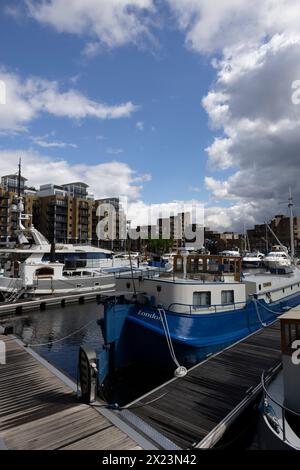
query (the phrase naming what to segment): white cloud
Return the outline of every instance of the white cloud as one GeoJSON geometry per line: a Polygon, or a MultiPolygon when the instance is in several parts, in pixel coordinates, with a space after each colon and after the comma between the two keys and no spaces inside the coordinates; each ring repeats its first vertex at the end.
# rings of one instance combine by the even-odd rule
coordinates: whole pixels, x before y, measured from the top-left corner
{"type": "Polygon", "coordinates": [[[300,20],[299,0],[250,0],[213,0],[167,0],[170,7],[177,21],[178,27],[186,33],[186,42],[187,46],[199,52],[210,53],[240,44],[256,44],[277,33],[298,33],[300,20]]]}
{"type": "Polygon", "coordinates": [[[59,141],[51,141],[47,140],[49,136],[45,135],[46,136],[41,136],[31,137],[31,140],[37,145],[44,148],[65,148],[69,147],[73,148],[77,148],[79,147],[75,144],[71,143],[67,143],[59,141]]]}
{"type": "Polygon", "coordinates": [[[187,47],[204,54],[219,55],[211,60],[216,72],[216,79],[207,95],[201,102],[208,114],[211,128],[215,131],[215,138],[206,149],[209,170],[227,171],[224,177],[208,174],[205,178],[205,184],[216,203],[223,205],[226,201],[226,207],[211,206],[207,208],[209,224],[216,228],[242,228],[244,222],[251,225],[257,221],[261,222],[283,209],[278,202],[287,199],[289,185],[293,188],[294,199],[300,204],[300,182],[298,177],[300,160],[300,105],[296,106],[292,104],[292,83],[300,79],[300,35],[299,31],[300,11],[298,0],[256,0],[250,1],[239,0],[167,0],[180,28],[184,33],[187,47]]]}
{"type": "Polygon", "coordinates": [[[159,217],[166,218],[171,216],[175,216],[179,213],[186,212],[194,213],[195,221],[200,224],[203,224],[203,202],[194,199],[190,200],[176,200],[164,203],[156,204],[149,204],[139,199],[140,200],[131,201],[127,204],[123,200],[123,206],[127,215],[127,219],[131,221],[131,226],[133,227],[149,225],[155,225],[159,217]]]}
{"type": "Polygon", "coordinates": [[[139,131],[143,131],[144,129],[144,123],[143,121],[139,121],[136,123],[136,127],[139,131]]]}
{"type": "Polygon", "coordinates": [[[131,43],[137,45],[152,38],[149,27],[150,17],[155,11],[154,0],[50,0],[46,2],[38,0],[27,0],[28,13],[31,17],[40,22],[51,26],[59,32],[81,35],[92,38],[87,44],[84,50],[85,55],[91,56],[98,52],[99,46],[104,45],[110,48],[122,46],[131,43]]]}
{"type": "Polygon", "coordinates": [[[188,190],[191,192],[200,192],[200,188],[195,186],[189,186],[188,190]]]}
{"type": "Polygon", "coordinates": [[[115,148],[109,147],[106,149],[106,153],[113,155],[118,155],[123,153],[125,151],[121,148],[115,148]]]}
{"type": "Polygon", "coordinates": [[[18,150],[0,150],[0,158],[1,174],[16,173],[20,155],[22,158],[23,174],[28,180],[28,184],[33,186],[38,187],[42,184],[52,183],[59,184],[67,183],[73,181],[84,181],[90,186],[89,191],[97,197],[106,197],[124,195],[130,199],[139,199],[143,187],[143,183],[150,180],[151,176],[147,174],[143,175],[138,174],[126,163],[114,161],[105,163],[91,164],[72,164],[63,159],[57,159],[35,152],[20,149],[18,150]]]}
{"type": "Polygon", "coordinates": [[[109,105],[97,102],[87,97],[75,89],[70,89],[66,91],[61,91],[58,82],[45,80],[38,77],[34,77],[23,79],[15,74],[7,71],[3,67],[0,71],[0,79],[6,84],[6,104],[1,106],[0,111],[0,130],[5,131],[24,131],[29,123],[43,113],[48,113],[54,116],[80,120],[85,118],[106,119],[116,119],[130,117],[132,113],[136,111],[137,107],[131,101],[116,105],[109,105]]]}

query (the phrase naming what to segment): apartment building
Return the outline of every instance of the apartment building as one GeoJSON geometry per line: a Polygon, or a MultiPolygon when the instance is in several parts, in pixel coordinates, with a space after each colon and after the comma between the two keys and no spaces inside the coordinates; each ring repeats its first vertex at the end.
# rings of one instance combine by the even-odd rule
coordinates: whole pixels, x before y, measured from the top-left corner
{"type": "MultiPolygon", "coordinates": [[[[277,240],[268,229],[266,224],[258,224],[252,229],[247,231],[251,249],[259,250],[263,252],[267,252],[271,249],[272,245],[278,244],[277,240]]],[[[283,245],[290,249],[290,218],[281,214],[275,216],[269,224],[272,230],[283,245]]],[[[295,248],[298,253],[300,252],[300,217],[294,217],[294,230],[295,248]]]]}
{"type": "Polygon", "coordinates": [[[93,244],[103,247],[103,248],[117,251],[121,251],[125,249],[125,242],[127,235],[126,217],[119,198],[115,197],[103,198],[94,201],[92,212],[92,238],[93,244]],[[101,241],[98,238],[98,233],[97,228],[99,223],[103,223],[103,232],[101,241]]]}
{"type": "Polygon", "coordinates": [[[94,203],[93,199],[89,197],[87,192],[88,184],[77,182],[59,186],[51,184],[42,185],[37,193],[38,199],[38,208],[36,208],[34,222],[38,229],[47,237],[49,241],[54,241],[58,243],[92,243],[92,237],[93,207],[94,203]]]}

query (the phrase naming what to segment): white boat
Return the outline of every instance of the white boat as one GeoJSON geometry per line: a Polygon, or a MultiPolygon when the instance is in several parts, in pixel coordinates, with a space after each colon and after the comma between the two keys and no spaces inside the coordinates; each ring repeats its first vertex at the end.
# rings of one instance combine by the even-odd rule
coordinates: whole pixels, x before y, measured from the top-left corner
{"type": "Polygon", "coordinates": [[[278,245],[274,245],[276,246],[273,246],[270,252],[265,256],[264,261],[265,266],[270,269],[274,270],[284,268],[291,267],[292,263],[292,261],[289,255],[288,256],[288,251],[285,247],[278,245]]]}
{"type": "Polygon", "coordinates": [[[296,307],[293,311],[286,313],[280,317],[281,329],[281,342],[282,364],[277,370],[269,375],[262,377],[263,397],[260,408],[260,416],[258,430],[259,443],[261,448],[267,450],[300,450],[300,382],[299,378],[300,356],[299,352],[300,338],[300,308],[296,307]]]}
{"type": "Polygon", "coordinates": [[[240,250],[225,250],[219,253],[221,256],[228,257],[240,257],[241,255],[239,251],[240,250]]]}
{"type": "Polygon", "coordinates": [[[261,267],[263,264],[265,256],[263,253],[257,252],[248,252],[244,254],[243,259],[243,266],[246,267],[254,267],[252,268],[261,267]]]}
{"type": "Polygon", "coordinates": [[[18,237],[18,243],[9,244],[0,250],[0,291],[3,295],[5,301],[12,302],[23,296],[80,292],[95,290],[102,292],[115,290],[115,278],[114,273],[121,270],[128,271],[135,267],[135,261],[115,258],[113,252],[99,248],[87,245],[59,244],[51,244],[32,224],[27,230],[22,223],[27,220],[32,216],[24,213],[23,199],[19,195],[16,210],[19,220],[19,227],[16,233],[18,237]]]}

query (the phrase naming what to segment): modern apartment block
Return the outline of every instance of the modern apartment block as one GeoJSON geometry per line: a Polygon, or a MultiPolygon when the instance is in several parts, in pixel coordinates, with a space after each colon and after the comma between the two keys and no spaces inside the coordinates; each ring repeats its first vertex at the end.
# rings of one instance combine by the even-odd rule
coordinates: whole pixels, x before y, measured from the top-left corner
{"type": "Polygon", "coordinates": [[[97,244],[104,248],[121,251],[125,249],[125,242],[127,235],[126,217],[121,204],[119,198],[114,197],[110,198],[104,198],[94,201],[92,220],[92,238],[93,244],[97,245],[97,244]],[[98,233],[97,228],[99,223],[102,224],[103,230],[102,239],[98,240],[98,233]]]}
{"type": "Polygon", "coordinates": [[[37,193],[39,209],[35,211],[37,216],[34,222],[37,227],[50,241],[54,241],[58,243],[92,243],[92,237],[93,207],[94,203],[93,199],[89,197],[87,191],[88,185],[79,182],[59,186],[50,184],[46,185],[42,185],[37,193]]]}

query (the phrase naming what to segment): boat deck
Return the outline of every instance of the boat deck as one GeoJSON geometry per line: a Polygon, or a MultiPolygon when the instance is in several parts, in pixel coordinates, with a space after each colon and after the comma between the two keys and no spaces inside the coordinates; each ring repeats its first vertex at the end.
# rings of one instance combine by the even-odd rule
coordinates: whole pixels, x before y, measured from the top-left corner
{"type": "Polygon", "coordinates": [[[115,449],[124,450],[137,450],[142,448],[135,440],[111,421],[109,409],[106,414],[104,410],[83,404],[77,401],[73,382],[62,375],[60,379],[58,371],[37,360],[37,358],[12,337],[0,336],[0,340],[5,342],[7,354],[6,365],[0,365],[0,449],[23,450],[56,450],[60,449],[73,450],[111,450],[115,449]]]}
{"type": "Polygon", "coordinates": [[[270,371],[278,366],[281,360],[280,345],[280,328],[278,321],[261,330],[192,368],[184,378],[176,378],[167,383],[128,406],[124,414],[124,418],[136,423],[141,429],[149,425],[149,435],[156,435],[163,449],[165,440],[167,448],[179,449],[202,448],[213,447],[222,436],[224,430],[231,422],[231,418],[237,417],[241,411],[246,409],[258,396],[261,391],[261,376],[263,371],[270,371]]]}

